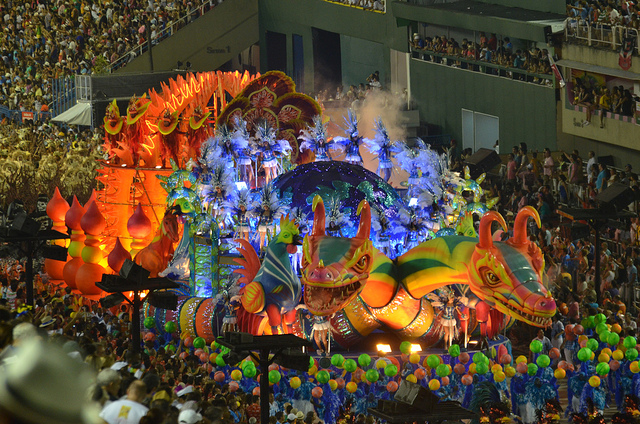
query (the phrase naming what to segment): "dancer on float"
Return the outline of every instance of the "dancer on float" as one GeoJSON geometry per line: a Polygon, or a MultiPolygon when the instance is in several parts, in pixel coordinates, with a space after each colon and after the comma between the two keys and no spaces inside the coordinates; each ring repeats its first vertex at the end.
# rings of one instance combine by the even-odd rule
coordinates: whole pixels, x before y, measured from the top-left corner
{"type": "Polygon", "coordinates": [[[256,127],[256,134],[255,139],[256,143],[254,152],[255,156],[261,160],[261,165],[265,172],[265,186],[269,184],[272,180],[278,176],[279,165],[277,159],[290,154],[291,148],[287,140],[276,140],[277,135],[276,131],[267,120],[261,120],[256,127]]]}
{"type": "Polygon", "coordinates": [[[317,115],[313,117],[313,127],[309,126],[306,130],[301,130],[298,139],[302,141],[300,144],[300,151],[310,150],[314,152],[316,162],[321,161],[328,161],[332,160],[328,150],[336,148],[336,143],[332,140],[327,140],[327,124],[323,122],[322,115],[317,115]]]}
{"type": "Polygon", "coordinates": [[[389,183],[393,169],[392,156],[393,158],[393,149],[396,143],[392,141],[389,137],[387,129],[383,122],[381,116],[375,120],[374,125],[376,134],[373,139],[365,139],[365,145],[369,150],[379,161],[377,172],[379,176],[389,183]]]}
{"type": "Polygon", "coordinates": [[[336,136],[333,140],[344,147],[346,154],[344,161],[356,165],[363,166],[363,159],[360,153],[360,146],[364,140],[362,136],[360,136],[358,129],[358,119],[354,110],[349,109],[347,114],[344,118],[345,124],[345,132],[347,137],[336,136]]]}

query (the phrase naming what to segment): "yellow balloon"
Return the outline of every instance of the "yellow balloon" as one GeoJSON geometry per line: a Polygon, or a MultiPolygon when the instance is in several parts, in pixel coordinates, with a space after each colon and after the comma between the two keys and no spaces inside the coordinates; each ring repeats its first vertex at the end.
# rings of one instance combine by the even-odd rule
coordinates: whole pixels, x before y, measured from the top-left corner
{"type": "Polygon", "coordinates": [[[295,389],[299,388],[301,384],[301,380],[299,377],[295,376],[296,377],[292,377],[289,382],[291,388],[295,389]]]}
{"type": "Polygon", "coordinates": [[[564,379],[566,376],[566,372],[565,370],[561,368],[557,368],[554,372],[554,375],[556,379],[564,379]]]}
{"type": "Polygon", "coordinates": [[[640,372],[640,366],[638,362],[639,361],[634,361],[630,363],[630,370],[632,373],[636,373],[640,372]]]}
{"type": "Polygon", "coordinates": [[[516,372],[516,369],[513,367],[509,365],[507,365],[504,370],[504,374],[505,372],[506,376],[511,377],[515,376],[516,372]]]}
{"type": "Polygon", "coordinates": [[[600,382],[600,378],[596,376],[591,376],[593,377],[590,377],[588,381],[589,381],[590,386],[595,388],[596,387],[600,386],[601,380],[600,382]]]}
{"type": "Polygon", "coordinates": [[[473,375],[476,373],[476,365],[475,363],[471,363],[469,366],[468,374],[473,375]]]}
{"type": "Polygon", "coordinates": [[[506,379],[506,375],[504,372],[500,371],[494,373],[494,380],[497,382],[501,382],[505,380],[506,379]]]}
{"type": "Polygon", "coordinates": [[[409,360],[412,364],[416,364],[420,362],[420,355],[416,353],[414,353],[410,355],[409,360]]]}
{"type": "Polygon", "coordinates": [[[598,362],[604,362],[608,363],[610,359],[610,356],[603,352],[599,354],[598,358],[598,362]]]}
{"type": "Polygon", "coordinates": [[[578,339],[578,343],[580,344],[584,341],[588,340],[588,336],[584,335],[580,335],[578,339]]]}
{"type": "Polygon", "coordinates": [[[522,355],[521,355],[516,359],[516,363],[527,363],[527,359],[526,356],[522,355]]]}
{"type": "Polygon", "coordinates": [[[411,374],[406,377],[406,381],[412,382],[413,383],[417,383],[417,379],[415,375],[411,374]]]}
{"type": "Polygon", "coordinates": [[[316,366],[315,365],[313,366],[308,370],[308,374],[310,375],[314,375],[316,374],[318,370],[316,366]]]}
{"type": "Polygon", "coordinates": [[[429,389],[433,391],[435,391],[439,389],[440,387],[440,381],[436,379],[431,379],[429,382],[429,389]]]}
{"type": "Polygon", "coordinates": [[[350,393],[354,393],[357,389],[357,384],[354,382],[350,382],[346,384],[346,390],[350,393]]]}
{"type": "Polygon", "coordinates": [[[378,359],[376,362],[376,368],[380,369],[381,368],[385,368],[388,363],[384,360],[382,359],[378,359]]]}
{"type": "Polygon", "coordinates": [[[618,349],[616,349],[612,354],[613,359],[620,361],[621,360],[624,358],[624,353],[622,350],[618,349]]]}
{"type": "Polygon", "coordinates": [[[491,372],[495,374],[503,371],[502,366],[500,364],[496,364],[491,367],[491,372]]]}
{"type": "Polygon", "coordinates": [[[338,384],[336,380],[332,379],[330,379],[328,383],[332,391],[334,391],[338,388],[338,384]]]}
{"type": "Polygon", "coordinates": [[[611,349],[607,347],[607,348],[602,349],[601,353],[607,354],[607,355],[611,356],[612,354],[612,353],[611,349]]]}

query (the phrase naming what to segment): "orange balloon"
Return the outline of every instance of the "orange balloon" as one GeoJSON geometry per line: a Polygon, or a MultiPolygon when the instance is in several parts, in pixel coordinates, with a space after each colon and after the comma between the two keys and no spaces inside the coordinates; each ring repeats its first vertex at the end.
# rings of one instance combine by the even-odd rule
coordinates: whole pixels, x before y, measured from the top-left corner
{"type": "Polygon", "coordinates": [[[357,384],[354,382],[350,382],[346,384],[346,388],[347,392],[352,393],[354,393],[357,389],[357,384]]]}
{"type": "Polygon", "coordinates": [[[420,380],[424,379],[426,376],[426,372],[424,369],[420,368],[419,368],[415,370],[414,374],[417,379],[420,380]]]}

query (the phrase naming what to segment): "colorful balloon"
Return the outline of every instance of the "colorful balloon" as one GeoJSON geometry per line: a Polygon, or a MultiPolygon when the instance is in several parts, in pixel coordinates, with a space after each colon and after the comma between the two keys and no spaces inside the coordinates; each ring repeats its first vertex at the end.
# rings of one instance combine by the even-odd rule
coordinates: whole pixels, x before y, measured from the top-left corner
{"type": "Polygon", "coordinates": [[[538,371],[538,366],[535,364],[531,363],[526,367],[528,367],[527,372],[529,376],[534,376],[536,375],[538,371]]]}
{"type": "Polygon", "coordinates": [[[428,384],[428,386],[430,390],[435,391],[439,389],[440,387],[440,381],[436,379],[431,379],[428,384]]]}
{"type": "Polygon", "coordinates": [[[440,363],[440,358],[438,355],[432,354],[427,357],[427,364],[429,368],[435,369],[440,363]]]}
{"type": "Polygon", "coordinates": [[[364,353],[358,357],[358,363],[362,368],[367,367],[369,366],[371,362],[371,358],[368,354],[364,353]]]}
{"type": "Polygon", "coordinates": [[[398,374],[398,369],[395,365],[391,364],[388,364],[384,369],[384,374],[389,377],[392,377],[398,374]]]}
{"type": "Polygon", "coordinates": [[[436,373],[439,377],[443,377],[448,376],[451,372],[451,366],[447,364],[439,364],[436,369],[436,373]]]}
{"type": "Polygon", "coordinates": [[[155,318],[150,316],[148,317],[146,317],[143,322],[145,328],[150,329],[155,328],[155,318]]]}
{"type": "Polygon", "coordinates": [[[321,370],[316,373],[316,378],[319,383],[324,384],[328,382],[330,378],[330,375],[328,371],[324,370],[321,370]]]}
{"type": "Polygon", "coordinates": [[[375,369],[370,369],[366,371],[365,376],[366,380],[372,383],[378,381],[379,377],[380,377],[378,371],[375,369]]]}
{"type": "Polygon", "coordinates": [[[411,353],[411,343],[408,341],[402,341],[399,348],[401,353],[407,355],[411,353]]]}
{"type": "Polygon", "coordinates": [[[268,378],[270,383],[274,384],[278,383],[281,379],[282,375],[281,375],[280,371],[276,370],[272,370],[268,372],[268,378]]]}
{"type": "Polygon", "coordinates": [[[175,322],[173,321],[167,321],[164,326],[165,332],[169,333],[173,333],[177,331],[177,326],[175,322]]]}
{"type": "Polygon", "coordinates": [[[460,354],[460,346],[457,344],[452,344],[449,348],[449,355],[454,358],[459,356],[460,354]]]}
{"type": "Polygon", "coordinates": [[[637,343],[636,338],[632,336],[628,336],[624,339],[623,344],[623,346],[628,349],[631,348],[635,348],[637,343]]]}
{"type": "Polygon", "coordinates": [[[536,360],[536,363],[539,367],[544,368],[548,366],[549,366],[551,361],[549,356],[544,354],[540,354],[536,360]]]}
{"type": "Polygon", "coordinates": [[[461,381],[463,385],[468,386],[472,384],[473,382],[473,378],[471,375],[467,374],[466,374],[462,376],[461,381]]]}
{"type": "Polygon", "coordinates": [[[353,382],[350,382],[346,384],[346,388],[347,392],[352,393],[354,393],[357,389],[357,384],[353,382]]]}
{"type": "Polygon", "coordinates": [[[597,364],[596,369],[596,373],[601,376],[604,376],[608,374],[610,370],[610,367],[608,363],[601,362],[597,364]]]}
{"type": "Polygon", "coordinates": [[[596,387],[600,386],[601,382],[600,378],[597,376],[591,376],[588,381],[590,386],[595,388],[596,387]]]}
{"type": "Polygon", "coordinates": [[[398,383],[394,381],[389,381],[386,386],[388,392],[393,393],[397,391],[398,389],[398,383]]]}
{"type": "Polygon", "coordinates": [[[301,380],[299,377],[295,376],[289,380],[289,384],[291,388],[296,389],[298,389],[301,385],[301,380]]]}
{"type": "Polygon", "coordinates": [[[355,360],[351,359],[346,359],[343,365],[345,370],[349,372],[354,372],[357,368],[357,364],[355,360]]]}
{"type": "Polygon", "coordinates": [[[638,352],[636,348],[629,348],[625,353],[626,360],[633,361],[638,357],[638,352]]]}
{"type": "Polygon", "coordinates": [[[554,375],[556,379],[564,379],[566,376],[566,372],[565,370],[561,368],[557,368],[554,372],[554,375]]]}
{"type": "Polygon", "coordinates": [[[420,355],[416,353],[412,353],[409,357],[409,362],[413,364],[418,364],[420,361],[420,355]]]}
{"type": "MultiPolygon", "coordinates": [[[[240,369],[236,369],[231,372],[230,376],[232,380],[238,381],[242,379],[242,371],[238,370],[240,369]]],[[[222,381],[220,381],[219,382],[225,381],[224,380],[224,373],[223,373],[220,371],[218,371],[214,376],[214,380],[219,374],[217,373],[221,373],[222,375],[222,381]]],[[[219,381],[218,380],[216,378],[216,381],[219,381]]]]}
{"type": "Polygon", "coordinates": [[[196,337],[193,341],[193,347],[197,349],[201,349],[205,347],[206,346],[206,342],[204,338],[200,337],[196,337]]]}
{"type": "Polygon", "coordinates": [[[417,378],[414,374],[411,374],[406,377],[406,381],[412,382],[413,383],[417,383],[418,379],[417,378]]]}
{"type": "Polygon", "coordinates": [[[333,354],[331,358],[331,364],[334,366],[339,368],[342,367],[345,360],[342,354],[333,354]]]}
{"type": "Polygon", "coordinates": [[[539,353],[542,351],[543,347],[542,343],[540,340],[534,339],[530,344],[530,348],[531,352],[535,353],[539,353]]]}

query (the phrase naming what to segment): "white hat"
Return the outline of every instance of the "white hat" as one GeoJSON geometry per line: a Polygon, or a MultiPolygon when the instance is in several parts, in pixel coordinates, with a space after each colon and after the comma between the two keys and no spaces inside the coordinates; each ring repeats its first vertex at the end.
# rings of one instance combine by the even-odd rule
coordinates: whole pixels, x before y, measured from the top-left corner
{"type": "Polygon", "coordinates": [[[47,345],[37,340],[28,342],[17,350],[16,359],[10,366],[0,370],[0,406],[14,416],[24,422],[44,422],[52,424],[92,423],[96,422],[97,414],[84,399],[93,379],[92,372],[86,364],[73,360],[61,349],[54,345],[47,345]]]}
{"type": "Polygon", "coordinates": [[[54,319],[50,316],[44,316],[41,321],[40,328],[44,328],[49,326],[55,323],[55,319],[54,319]]]}
{"type": "Polygon", "coordinates": [[[113,370],[118,371],[127,366],[128,365],[127,362],[121,361],[119,362],[115,362],[110,368],[113,370]]]}
{"type": "Polygon", "coordinates": [[[291,413],[287,416],[287,420],[290,421],[295,421],[296,419],[296,415],[292,413],[291,413]]]}
{"type": "Polygon", "coordinates": [[[190,386],[187,386],[181,390],[177,392],[177,396],[180,397],[187,394],[191,393],[195,390],[194,389],[192,385],[188,385],[190,386]]]}
{"type": "Polygon", "coordinates": [[[186,410],[184,410],[180,412],[178,419],[178,423],[181,424],[194,424],[202,420],[202,416],[198,413],[190,409],[186,410]]]}

